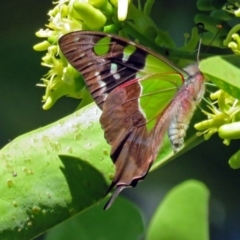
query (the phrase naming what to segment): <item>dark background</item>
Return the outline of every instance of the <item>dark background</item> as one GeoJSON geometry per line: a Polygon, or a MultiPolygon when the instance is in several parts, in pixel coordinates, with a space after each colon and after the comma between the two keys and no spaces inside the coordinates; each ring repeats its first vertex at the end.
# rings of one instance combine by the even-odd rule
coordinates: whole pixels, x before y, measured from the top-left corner
{"type": "MultiPolygon", "coordinates": [[[[48,20],[47,11],[53,7],[51,0],[10,0],[12,1],[1,1],[0,28],[0,113],[1,118],[0,125],[0,146],[3,146],[16,137],[27,132],[45,125],[59,119],[74,111],[78,104],[78,100],[67,98],[60,99],[51,110],[46,111],[42,110],[41,98],[44,93],[44,89],[35,86],[48,69],[40,66],[41,58],[44,54],[43,52],[36,52],[32,49],[33,45],[42,40],[35,37],[35,32],[44,26],[48,20]]],[[[147,178],[134,189],[126,190],[124,194],[136,201],[143,210],[147,223],[157,205],[169,189],[187,179],[198,179],[205,183],[211,191],[210,211],[211,239],[216,240],[231,240],[240,239],[240,170],[232,170],[228,165],[228,158],[239,149],[239,141],[232,142],[230,147],[225,147],[216,136],[181,157],[171,162],[162,168],[149,174],[147,178]]],[[[177,1],[156,1],[153,10],[154,19],[159,27],[170,31],[174,39],[181,45],[183,40],[182,33],[190,30],[193,25],[193,19],[196,10],[194,1],[182,4],[177,1]]]]}

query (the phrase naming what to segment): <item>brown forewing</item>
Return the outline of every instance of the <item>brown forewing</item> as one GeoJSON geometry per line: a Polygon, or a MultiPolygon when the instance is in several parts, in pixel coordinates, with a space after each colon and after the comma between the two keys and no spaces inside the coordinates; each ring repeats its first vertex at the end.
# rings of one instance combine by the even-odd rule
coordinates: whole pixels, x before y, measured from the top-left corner
{"type": "Polygon", "coordinates": [[[93,49],[100,39],[107,36],[99,33],[78,32],[74,32],[60,37],[59,44],[64,55],[72,66],[78,70],[82,74],[87,85],[97,105],[102,109],[104,101],[110,92],[118,86],[132,79],[134,79],[136,74],[139,69],[143,68],[147,52],[139,48],[127,61],[123,61],[123,51],[127,44],[125,41],[117,38],[111,38],[109,51],[103,55],[97,55],[93,49]],[[117,69],[114,73],[111,72],[111,68],[114,63],[117,69]],[[115,74],[120,75],[117,79],[115,74]]]}

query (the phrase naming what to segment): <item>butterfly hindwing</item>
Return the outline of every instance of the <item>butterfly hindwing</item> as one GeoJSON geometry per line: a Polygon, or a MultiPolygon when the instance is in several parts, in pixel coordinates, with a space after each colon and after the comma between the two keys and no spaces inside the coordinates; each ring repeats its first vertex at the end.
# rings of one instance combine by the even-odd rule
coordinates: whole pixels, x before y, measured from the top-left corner
{"type": "MultiPolygon", "coordinates": [[[[145,177],[161,146],[163,138],[176,109],[171,109],[167,107],[161,113],[158,108],[158,104],[156,104],[156,109],[151,108],[154,112],[152,119],[147,119],[146,116],[139,107],[139,100],[141,97],[141,90],[139,82],[135,80],[135,82],[123,88],[121,86],[112,91],[108,96],[103,106],[103,112],[100,121],[104,129],[105,137],[112,148],[111,151],[111,155],[116,167],[116,172],[112,183],[109,188],[109,191],[116,186],[117,186],[113,197],[107,205],[107,209],[110,206],[117,193],[125,187],[130,186],[135,186],[137,182],[145,177]]],[[[157,93],[153,95],[161,95],[157,93]]],[[[145,107],[148,107],[147,102],[145,107]]],[[[168,106],[171,104],[169,101],[168,106]]]]}
{"type": "Polygon", "coordinates": [[[86,83],[96,103],[103,111],[100,122],[105,133],[105,138],[111,146],[111,157],[116,167],[116,174],[110,187],[109,191],[116,186],[117,187],[114,195],[107,206],[108,208],[116,196],[124,187],[130,186],[135,186],[139,180],[144,178],[156,156],[160,147],[163,136],[169,125],[169,121],[174,113],[167,109],[172,100],[188,75],[185,71],[177,67],[161,56],[154,53],[148,49],[119,37],[102,33],[83,31],[78,31],[63,36],[59,41],[60,47],[64,55],[72,66],[76,68],[83,76],[86,83]],[[166,111],[170,111],[166,120],[166,111]]]}

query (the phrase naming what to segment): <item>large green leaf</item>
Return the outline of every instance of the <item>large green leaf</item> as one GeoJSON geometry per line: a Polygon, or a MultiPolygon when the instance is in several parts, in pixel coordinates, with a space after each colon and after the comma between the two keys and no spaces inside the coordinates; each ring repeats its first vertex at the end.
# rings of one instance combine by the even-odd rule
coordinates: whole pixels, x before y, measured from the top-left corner
{"type": "Polygon", "coordinates": [[[211,57],[201,61],[199,66],[200,70],[204,73],[207,78],[217,85],[217,86],[236,98],[240,99],[240,80],[239,82],[240,76],[240,56],[236,55],[231,55],[229,56],[219,56],[211,57]]]}
{"type": "Polygon", "coordinates": [[[208,198],[209,194],[208,190],[205,185],[200,182],[193,180],[189,180],[179,185],[170,191],[166,197],[163,201],[159,206],[153,217],[148,230],[147,235],[147,240],[194,240],[209,240],[208,223],[208,198]]]}
{"type": "Polygon", "coordinates": [[[0,190],[1,194],[0,207],[0,239],[29,239],[45,231],[56,224],[85,209],[99,201],[103,198],[110,180],[109,177],[113,177],[114,168],[109,158],[109,146],[103,139],[103,133],[98,122],[100,111],[96,106],[90,106],[52,124],[29,133],[17,138],[2,149],[0,153],[0,171],[1,181],[0,190]]]}
{"type": "MultiPolygon", "coordinates": [[[[111,180],[114,174],[114,166],[109,157],[110,149],[104,138],[104,135],[99,123],[99,119],[101,112],[96,105],[91,104],[71,115],[47,126],[21,136],[12,141],[0,151],[0,176],[1,181],[0,222],[0,239],[29,239],[45,231],[75,214],[84,210],[102,199],[111,180]]],[[[160,166],[168,161],[173,155],[168,139],[165,137],[164,145],[160,154],[154,164],[154,167],[160,166]]]]}
{"type": "Polygon", "coordinates": [[[143,233],[144,228],[143,223],[143,219],[140,212],[135,205],[134,205],[129,201],[123,198],[119,197],[111,208],[107,211],[103,211],[103,202],[81,213],[75,217],[61,224],[50,230],[47,236],[46,240],[63,240],[68,239],[73,240],[77,240],[81,239],[86,240],[94,240],[92,239],[101,240],[99,239],[106,240],[122,240],[122,239],[126,240],[139,239],[143,233]]]}

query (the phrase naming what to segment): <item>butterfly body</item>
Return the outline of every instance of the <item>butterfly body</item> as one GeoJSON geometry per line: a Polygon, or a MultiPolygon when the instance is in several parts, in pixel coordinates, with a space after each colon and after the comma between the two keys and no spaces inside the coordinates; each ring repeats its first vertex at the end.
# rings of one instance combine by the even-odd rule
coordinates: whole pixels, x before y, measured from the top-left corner
{"type": "Polygon", "coordinates": [[[172,114],[169,114],[169,116],[172,115],[168,129],[168,135],[173,148],[174,152],[180,150],[184,142],[184,138],[190,121],[197,106],[201,100],[203,96],[205,91],[204,78],[200,72],[197,64],[193,64],[188,66],[185,70],[189,75],[184,84],[179,90],[177,94],[172,103],[170,103],[174,106],[169,106],[170,109],[174,109],[172,114]]]}
{"type": "Polygon", "coordinates": [[[76,68],[83,76],[86,83],[96,103],[103,110],[100,120],[104,133],[105,138],[111,146],[111,157],[116,167],[116,172],[113,180],[108,190],[109,191],[116,187],[114,194],[105,207],[108,208],[122,189],[129,186],[135,186],[139,180],[143,179],[148,172],[160,149],[164,135],[167,131],[175,153],[182,147],[188,124],[198,103],[201,99],[204,93],[204,76],[199,72],[197,64],[191,65],[183,70],[172,63],[163,57],[142,46],[120,37],[96,32],[80,31],[68,34],[62,37],[59,41],[60,47],[64,55],[72,66],[76,68]]]}

